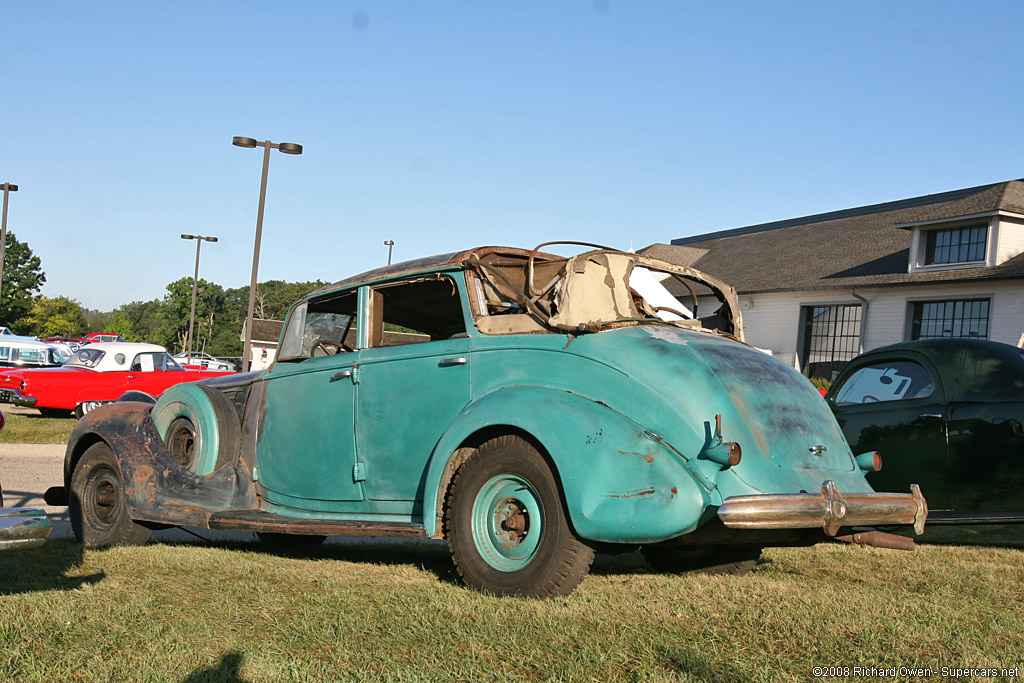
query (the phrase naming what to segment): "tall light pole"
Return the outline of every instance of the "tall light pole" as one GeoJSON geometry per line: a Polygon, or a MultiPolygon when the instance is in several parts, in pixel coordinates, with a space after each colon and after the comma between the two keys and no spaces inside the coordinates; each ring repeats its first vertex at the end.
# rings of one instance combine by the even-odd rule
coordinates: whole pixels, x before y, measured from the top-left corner
{"type": "Polygon", "coordinates": [[[392,250],[395,243],[394,240],[385,240],[384,245],[388,246],[388,264],[390,267],[392,260],[392,250]]]}
{"type": "Polygon", "coordinates": [[[298,144],[285,142],[276,144],[268,140],[260,143],[251,138],[235,136],[233,140],[233,145],[246,148],[265,147],[257,219],[253,261],[243,348],[242,371],[248,371],[250,364],[250,349],[256,288],[259,257],[270,154],[270,149],[277,149],[284,153],[297,155],[302,153],[302,146],[298,144]]]}
{"type": "Polygon", "coordinates": [[[195,267],[192,292],[190,312],[189,325],[187,335],[187,362],[191,363],[192,359],[192,348],[194,321],[197,293],[197,287],[199,266],[200,250],[202,241],[217,242],[219,238],[215,237],[197,235],[181,234],[181,239],[189,240],[195,239],[197,243],[195,267]]]}
{"type": "Polygon", "coordinates": [[[0,186],[3,190],[3,196],[2,219],[0,230],[0,292],[2,292],[3,273],[5,245],[6,243],[7,225],[8,203],[9,192],[18,190],[18,186],[5,181],[0,186]]]}

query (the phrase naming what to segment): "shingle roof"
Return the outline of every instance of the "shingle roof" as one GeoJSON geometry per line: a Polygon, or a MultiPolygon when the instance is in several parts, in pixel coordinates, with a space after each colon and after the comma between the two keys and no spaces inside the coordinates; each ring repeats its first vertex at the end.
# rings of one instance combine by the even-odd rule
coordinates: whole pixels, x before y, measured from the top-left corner
{"type": "Polygon", "coordinates": [[[958,281],[1024,278],[1024,253],[996,267],[908,273],[910,234],[894,226],[1000,211],[1024,214],[1024,183],[1023,179],[782,221],[768,223],[673,240],[672,245],[656,244],[641,250],[645,255],[674,263],[693,267],[725,280],[741,293],[756,293],[861,287],[896,286],[958,281]]]}

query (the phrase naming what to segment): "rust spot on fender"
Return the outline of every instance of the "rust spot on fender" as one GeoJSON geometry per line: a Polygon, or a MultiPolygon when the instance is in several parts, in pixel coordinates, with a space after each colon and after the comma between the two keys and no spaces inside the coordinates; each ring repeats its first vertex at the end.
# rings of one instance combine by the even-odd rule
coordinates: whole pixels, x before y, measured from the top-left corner
{"type": "Polygon", "coordinates": [[[677,487],[673,486],[671,489],[671,492],[673,497],[678,494],[678,490],[677,487]]]}
{"type": "Polygon", "coordinates": [[[154,468],[150,466],[141,464],[136,466],[133,472],[133,476],[136,481],[140,483],[144,483],[147,482],[153,478],[154,468]]]}
{"type": "Polygon", "coordinates": [[[644,458],[647,463],[653,463],[655,459],[653,455],[645,453],[633,452],[629,452],[618,449],[615,450],[622,455],[635,455],[644,458]]]}
{"type": "Polygon", "coordinates": [[[653,488],[639,491],[617,494],[619,493],[610,493],[608,497],[615,498],[625,499],[655,494],[655,490],[653,488]]]}

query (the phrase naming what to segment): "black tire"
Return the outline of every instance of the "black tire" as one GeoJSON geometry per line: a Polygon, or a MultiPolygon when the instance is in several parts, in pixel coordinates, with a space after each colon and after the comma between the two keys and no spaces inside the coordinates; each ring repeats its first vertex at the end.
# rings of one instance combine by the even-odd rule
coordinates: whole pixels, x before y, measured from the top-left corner
{"type": "Polygon", "coordinates": [[[255,532],[260,542],[269,546],[285,548],[300,548],[315,547],[323,544],[328,536],[320,535],[290,534],[274,532],[255,532]]]}
{"type": "Polygon", "coordinates": [[[107,443],[99,442],[89,447],[78,462],[71,479],[71,489],[69,499],[69,514],[72,528],[76,537],[87,547],[138,545],[144,544],[150,536],[150,529],[133,522],[129,515],[119,465],[107,443]]]}
{"type": "Polygon", "coordinates": [[[674,545],[648,545],[641,547],[641,552],[648,563],[657,571],[663,573],[695,573],[715,575],[740,575],[749,572],[755,565],[761,554],[762,547],[738,546],[696,546],[674,545]]]}
{"type": "Polygon", "coordinates": [[[184,383],[170,387],[154,405],[151,415],[170,455],[183,467],[200,476],[208,475],[234,460],[240,451],[241,437],[241,428],[238,416],[231,403],[222,392],[201,384],[184,383]]]}
{"type": "Polygon", "coordinates": [[[445,508],[445,533],[456,569],[466,585],[482,592],[503,596],[513,595],[540,598],[569,595],[588,573],[594,554],[593,549],[576,537],[570,527],[556,479],[543,456],[522,437],[504,436],[485,442],[474,455],[458,469],[449,488],[445,508]]]}

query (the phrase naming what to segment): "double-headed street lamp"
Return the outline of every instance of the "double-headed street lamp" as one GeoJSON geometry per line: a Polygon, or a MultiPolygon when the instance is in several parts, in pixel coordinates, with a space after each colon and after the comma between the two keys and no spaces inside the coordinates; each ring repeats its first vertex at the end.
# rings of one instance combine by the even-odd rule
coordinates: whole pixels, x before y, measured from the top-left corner
{"type": "Polygon", "coordinates": [[[0,220],[0,251],[0,291],[2,291],[4,256],[6,240],[7,228],[8,200],[9,192],[18,190],[18,186],[5,181],[0,186],[3,190],[2,222],[0,220]]]}
{"type": "Polygon", "coordinates": [[[250,364],[250,350],[257,279],[257,275],[268,173],[270,154],[270,149],[277,149],[285,154],[302,154],[302,145],[287,142],[276,144],[270,141],[258,142],[253,138],[235,136],[233,140],[233,145],[246,148],[265,147],[257,219],[253,261],[244,339],[243,348],[242,367],[243,371],[248,371],[250,364]]]}
{"type": "Polygon", "coordinates": [[[218,242],[218,237],[184,234],[180,234],[181,239],[190,240],[194,238],[197,242],[196,257],[191,302],[189,324],[187,335],[187,362],[191,363],[194,320],[197,294],[197,287],[201,241],[218,242]]]}

